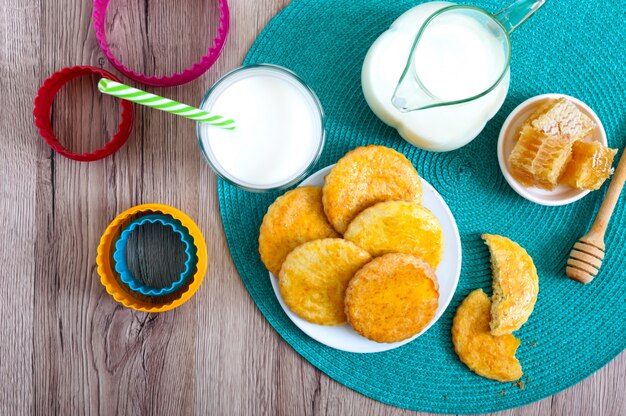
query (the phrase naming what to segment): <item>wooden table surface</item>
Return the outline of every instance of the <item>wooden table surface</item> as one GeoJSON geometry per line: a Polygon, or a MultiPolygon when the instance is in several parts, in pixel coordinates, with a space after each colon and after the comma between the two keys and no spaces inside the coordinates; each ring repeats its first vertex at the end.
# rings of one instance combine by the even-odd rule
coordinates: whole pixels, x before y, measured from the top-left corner
{"type": "MultiPolygon", "coordinates": [[[[254,305],[232,263],[222,229],[216,191],[216,178],[198,152],[194,123],[159,112],[137,107],[134,129],[127,144],[109,159],[91,163],[74,162],[58,155],[43,143],[33,124],[32,103],[41,82],[54,71],[73,65],[94,65],[115,72],[98,47],[91,23],[92,2],[85,0],[2,0],[0,19],[0,73],[2,120],[0,127],[1,227],[2,231],[0,298],[0,415],[36,414],[223,414],[350,415],[411,413],[375,402],[331,380],[295,353],[275,332],[254,305]],[[189,303],[166,314],[137,313],[119,306],[103,289],[96,274],[95,257],[100,235],[114,215],[131,206],[148,202],[160,202],[178,207],[195,219],[207,239],[210,262],[204,284],[189,303]]],[[[112,0],[108,16],[108,33],[114,52],[129,66],[149,73],[163,74],[187,67],[205,52],[216,26],[214,1],[112,0]]],[[[87,151],[103,144],[114,131],[118,121],[117,101],[96,93],[96,77],[72,81],[58,96],[52,110],[52,125],[63,144],[75,151],[87,151]]],[[[626,415],[626,357],[624,353],[600,371],[570,389],[539,402],[500,415],[626,415]]],[[[232,0],[231,32],[224,52],[215,66],[195,82],[171,89],[147,89],[193,105],[199,103],[206,89],[224,72],[239,65],[249,47],[268,20],[284,7],[289,0],[232,0]]],[[[175,257],[153,256],[156,270],[178,262],[175,257]]]]}

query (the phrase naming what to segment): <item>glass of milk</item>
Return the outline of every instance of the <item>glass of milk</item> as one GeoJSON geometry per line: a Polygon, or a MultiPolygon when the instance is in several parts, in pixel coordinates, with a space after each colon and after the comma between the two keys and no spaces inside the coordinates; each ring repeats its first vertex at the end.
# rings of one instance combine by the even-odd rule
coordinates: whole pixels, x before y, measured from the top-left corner
{"type": "Polygon", "coordinates": [[[197,124],[197,134],[202,153],[215,172],[226,181],[247,191],[266,192],[283,189],[293,185],[310,174],[322,151],[325,140],[325,117],[320,101],[308,85],[297,75],[285,68],[269,64],[245,65],[226,74],[213,85],[205,95],[200,108],[235,120],[236,129],[231,131],[217,128],[201,123],[197,124]]]}

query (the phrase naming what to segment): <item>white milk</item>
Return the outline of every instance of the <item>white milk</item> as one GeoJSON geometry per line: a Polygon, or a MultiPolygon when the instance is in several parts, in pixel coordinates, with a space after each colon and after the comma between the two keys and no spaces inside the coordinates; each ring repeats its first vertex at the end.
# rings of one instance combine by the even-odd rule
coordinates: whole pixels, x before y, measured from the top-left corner
{"type": "Polygon", "coordinates": [[[500,42],[493,36],[489,30],[470,17],[457,14],[450,15],[445,14],[431,22],[424,32],[418,44],[413,57],[417,75],[427,89],[438,98],[449,101],[465,99],[481,93],[491,87],[498,79],[506,63],[506,57],[500,42]]]}
{"type": "MultiPolygon", "coordinates": [[[[467,103],[401,113],[391,102],[394,91],[408,60],[417,33],[427,18],[436,11],[453,3],[431,2],[416,6],[399,17],[388,30],[379,37],[369,50],[364,62],[362,73],[362,86],[365,97],[370,107],[382,121],[398,130],[402,137],[414,145],[428,150],[445,151],[456,149],[466,144],[479,134],[488,120],[492,118],[501,106],[508,92],[509,80],[508,70],[502,81],[487,95],[467,103]]],[[[497,80],[505,63],[501,45],[481,26],[472,19],[458,15],[435,20],[426,30],[414,54],[415,70],[423,84],[432,94],[444,100],[463,99],[483,92],[497,80]]]]}
{"type": "Polygon", "coordinates": [[[264,65],[241,68],[226,76],[216,84],[203,103],[201,108],[215,114],[235,119],[236,129],[232,131],[225,130],[203,124],[198,125],[199,141],[210,163],[223,177],[245,188],[260,190],[268,190],[289,184],[301,178],[320,153],[324,135],[323,118],[319,101],[306,86],[292,75],[278,67],[264,65]]]}

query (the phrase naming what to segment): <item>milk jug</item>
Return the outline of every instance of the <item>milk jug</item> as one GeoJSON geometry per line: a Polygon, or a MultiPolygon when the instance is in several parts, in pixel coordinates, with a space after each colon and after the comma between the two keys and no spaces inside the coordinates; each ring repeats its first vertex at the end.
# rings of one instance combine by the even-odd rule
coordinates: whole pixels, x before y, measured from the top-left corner
{"type": "Polygon", "coordinates": [[[383,122],[395,128],[404,139],[418,147],[433,151],[449,151],[462,147],[478,135],[503,104],[509,88],[511,47],[509,34],[535,12],[545,1],[519,0],[495,15],[477,7],[456,5],[448,2],[428,2],[414,7],[403,14],[372,45],[365,58],[362,71],[362,87],[368,105],[383,122]]]}

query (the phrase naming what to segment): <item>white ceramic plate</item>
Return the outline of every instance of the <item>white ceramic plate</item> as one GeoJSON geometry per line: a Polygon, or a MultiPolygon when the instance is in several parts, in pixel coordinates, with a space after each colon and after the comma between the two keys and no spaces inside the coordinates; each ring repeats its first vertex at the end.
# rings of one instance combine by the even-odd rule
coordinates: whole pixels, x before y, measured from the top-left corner
{"type": "MultiPolygon", "coordinates": [[[[324,326],[311,323],[300,318],[291,311],[284,302],[280,293],[277,278],[270,273],[270,279],[275,293],[284,311],[297,327],[313,339],[327,346],[343,351],[359,353],[367,353],[387,351],[404,345],[418,337],[430,328],[442,315],[451,301],[457,286],[460,275],[462,259],[460,237],[455,220],[447,205],[439,194],[429,183],[422,179],[423,195],[423,205],[432,211],[441,223],[443,229],[445,246],[442,260],[436,271],[439,285],[439,304],[434,318],[424,330],[410,339],[395,343],[378,343],[367,339],[359,335],[347,324],[336,326],[324,326]]],[[[323,186],[324,178],[333,166],[329,166],[315,173],[301,183],[300,186],[323,186]]]]}
{"type": "Polygon", "coordinates": [[[552,191],[534,187],[526,187],[520,184],[511,174],[508,159],[515,145],[520,129],[530,115],[541,102],[550,99],[566,98],[573,103],[596,123],[596,127],[592,132],[591,139],[607,145],[607,137],[603,126],[599,118],[591,108],[581,101],[573,97],[561,94],[544,94],[529,98],[514,109],[504,122],[499,135],[497,150],[500,168],[507,182],[518,194],[526,199],[541,205],[552,206],[565,205],[576,201],[587,195],[590,191],[577,189],[567,186],[559,185],[552,191]]]}

